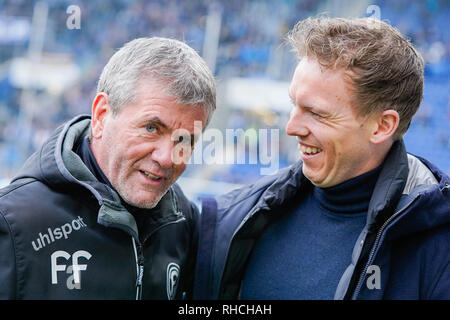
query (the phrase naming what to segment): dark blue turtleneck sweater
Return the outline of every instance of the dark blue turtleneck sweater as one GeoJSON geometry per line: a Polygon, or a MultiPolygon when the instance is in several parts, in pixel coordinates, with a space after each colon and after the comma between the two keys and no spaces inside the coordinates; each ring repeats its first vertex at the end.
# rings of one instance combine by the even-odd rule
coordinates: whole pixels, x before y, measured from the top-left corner
{"type": "Polygon", "coordinates": [[[369,203],[376,181],[381,170],[381,166],[373,170],[335,186],[328,188],[322,188],[314,187],[309,195],[302,199],[292,212],[288,212],[269,226],[257,242],[252,254],[244,277],[241,295],[241,299],[296,299],[300,300],[319,299],[333,299],[336,288],[343,273],[351,261],[352,252],[356,241],[366,222],[366,217],[369,203]]]}

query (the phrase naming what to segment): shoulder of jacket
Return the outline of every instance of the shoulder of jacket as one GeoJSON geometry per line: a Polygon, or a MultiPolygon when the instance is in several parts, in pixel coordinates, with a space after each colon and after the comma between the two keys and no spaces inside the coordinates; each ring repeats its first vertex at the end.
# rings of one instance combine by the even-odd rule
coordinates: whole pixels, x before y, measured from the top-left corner
{"type": "MultiPolygon", "coordinates": [[[[437,178],[433,172],[422,159],[410,154],[407,155],[408,161],[408,175],[405,187],[402,194],[409,194],[418,186],[422,186],[426,185],[430,186],[439,184],[437,178]]],[[[440,172],[441,177],[444,175],[440,172]]]]}
{"type": "Polygon", "coordinates": [[[260,197],[270,186],[276,182],[284,182],[292,177],[287,173],[293,168],[291,166],[281,169],[272,175],[265,176],[261,178],[252,184],[246,185],[231,191],[223,195],[220,195],[216,197],[218,208],[229,208],[246,203],[256,203],[260,197]]]}
{"type": "Polygon", "coordinates": [[[22,188],[23,188],[28,185],[34,183],[42,183],[38,180],[30,177],[31,178],[23,178],[19,180],[17,180],[1,189],[0,190],[0,202],[3,197],[9,196],[13,194],[22,188]]]}

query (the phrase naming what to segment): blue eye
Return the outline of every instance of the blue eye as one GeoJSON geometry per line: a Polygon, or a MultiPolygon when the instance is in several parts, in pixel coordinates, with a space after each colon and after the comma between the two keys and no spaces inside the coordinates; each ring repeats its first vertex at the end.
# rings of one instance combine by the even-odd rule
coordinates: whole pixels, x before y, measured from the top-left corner
{"type": "Polygon", "coordinates": [[[147,131],[151,133],[155,133],[157,129],[155,126],[151,125],[147,125],[146,128],[147,131]]]}

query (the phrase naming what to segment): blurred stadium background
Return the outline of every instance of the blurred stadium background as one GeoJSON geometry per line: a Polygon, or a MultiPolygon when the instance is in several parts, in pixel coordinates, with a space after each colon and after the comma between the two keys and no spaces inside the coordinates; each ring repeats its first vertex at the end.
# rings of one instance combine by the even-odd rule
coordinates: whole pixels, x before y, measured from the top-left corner
{"type": "MultiPolygon", "coordinates": [[[[291,107],[287,92],[289,82],[296,64],[295,56],[282,43],[283,36],[298,20],[320,13],[343,17],[374,17],[387,21],[409,37],[426,59],[425,98],[405,138],[408,151],[427,158],[450,174],[450,97],[449,93],[450,57],[450,0],[425,0],[421,1],[401,0],[358,1],[304,0],[232,0],[212,2],[208,0],[92,1],[60,1],[0,0],[0,185],[5,185],[17,172],[27,158],[59,124],[80,113],[89,113],[98,77],[103,67],[114,51],[127,41],[144,36],[162,36],[184,40],[204,57],[214,72],[218,85],[218,109],[209,128],[221,129],[279,129],[279,168],[296,161],[298,154],[295,139],[286,135],[284,129],[291,107]],[[67,11],[70,5],[78,6],[80,14],[80,29],[69,29],[66,22],[74,11],[67,11]]],[[[179,181],[186,193],[196,202],[200,195],[222,193],[240,185],[254,181],[261,175],[261,164],[214,165],[190,165],[179,181]]],[[[253,145],[246,145],[247,152],[257,152],[253,145]]],[[[229,142],[234,147],[235,140],[229,142]]]]}

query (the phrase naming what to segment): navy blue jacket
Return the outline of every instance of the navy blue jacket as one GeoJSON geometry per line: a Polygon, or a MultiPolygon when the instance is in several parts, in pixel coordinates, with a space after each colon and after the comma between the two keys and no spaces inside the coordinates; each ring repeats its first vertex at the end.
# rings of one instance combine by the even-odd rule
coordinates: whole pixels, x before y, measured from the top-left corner
{"type": "MultiPolygon", "coordinates": [[[[368,211],[366,224],[354,246],[351,263],[343,274],[335,292],[335,299],[450,299],[450,178],[426,160],[406,153],[403,141],[396,141],[387,156],[373,192],[368,211]]],[[[245,269],[255,243],[273,217],[291,211],[295,198],[312,190],[312,184],[302,173],[302,164],[299,162],[252,184],[213,199],[204,199],[201,217],[201,227],[195,281],[194,297],[198,299],[238,299],[245,269]]]]}

